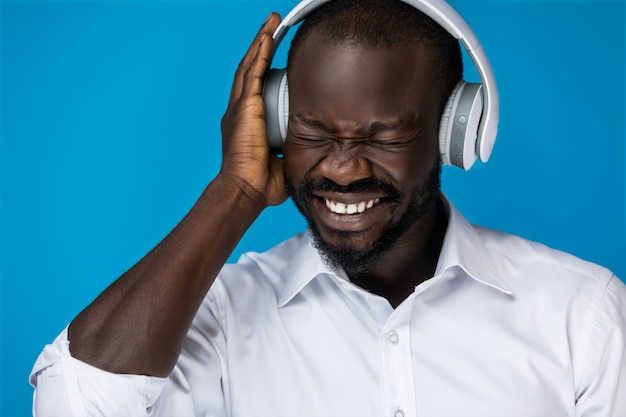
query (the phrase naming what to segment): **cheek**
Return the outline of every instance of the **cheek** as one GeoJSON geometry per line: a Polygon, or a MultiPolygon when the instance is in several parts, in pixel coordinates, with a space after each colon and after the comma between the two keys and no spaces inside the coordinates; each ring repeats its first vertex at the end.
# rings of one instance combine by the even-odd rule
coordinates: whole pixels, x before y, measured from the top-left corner
{"type": "Polygon", "coordinates": [[[400,152],[392,154],[378,155],[375,165],[375,175],[391,178],[398,185],[405,189],[404,191],[429,180],[432,172],[439,164],[439,155],[438,144],[434,145],[412,147],[404,152],[400,152]]]}
{"type": "Polygon", "coordinates": [[[302,153],[294,150],[292,145],[290,145],[290,141],[287,139],[283,146],[283,166],[284,172],[286,176],[293,179],[300,178],[303,176],[301,170],[302,166],[304,165],[302,153]]]}
{"type": "Polygon", "coordinates": [[[300,180],[306,176],[309,173],[314,170],[319,161],[325,157],[326,153],[315,149],[308,149],[294,144],[288,137],[283,146],[283,163],[285,174],[291,178],[300,180]]]}

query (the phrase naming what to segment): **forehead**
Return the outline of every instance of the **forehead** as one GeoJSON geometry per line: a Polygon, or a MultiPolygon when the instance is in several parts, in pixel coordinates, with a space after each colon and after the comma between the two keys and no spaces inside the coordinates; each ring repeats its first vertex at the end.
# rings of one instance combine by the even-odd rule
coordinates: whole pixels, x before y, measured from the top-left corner
{"type": "Polygon", "coordinates": [[[361,112],[365,114],[392,114],[397,116],[412,113],[422,114],[439,105],[441,88],[440,83],[436,82],[433,71],[433,61],[428,49],[423,44],[416,42],[410,45],[384,48],[374,48],[347,42],[329,42],[319,38],[313,34],[303,41],[293,56],[288,69],[290,109],[298,112],[315,113],[324,109],[335,112],[361,112]]]}
{"type": "Polygon", "coordinates": [[[398,72],[404,69],[410,70],[414,73],[418,72],[422,75],[432,72],[434,63],[433,54],[426,45],[418,40],[402,45],[374,47],[354,40],[328,39],[314,31],[306,36],[293,52],[288,69],[290,73],[307,68],[312,69],[311,65],[317,64],[326,66],[333,65],[337,68],[344,67],[348,68],[350,64],[358,55],[363,59],[367,59],[369,65],[374,65],[378,68],[395,66],[398,72]]]}

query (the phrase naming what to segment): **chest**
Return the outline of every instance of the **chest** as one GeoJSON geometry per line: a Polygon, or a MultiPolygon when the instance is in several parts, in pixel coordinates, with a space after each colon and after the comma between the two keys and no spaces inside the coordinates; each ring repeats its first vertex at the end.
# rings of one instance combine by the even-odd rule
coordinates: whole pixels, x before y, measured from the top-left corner
{"type": "Polygon", "coordinates": [[[398,417],[421,416],[510,416],[536,416],[572,415],[574,407],[573,377],[566,329],[539,317],[507,313],[506,300],[472,307],[453,299],[435,302],[427,297],[416,297],[393,311],[388,311],[375,299],[356,294],[339,294],[307,299],[305,293],[284,308],[267,310],[254,327],[231,330],[229,338],[239,338],[236,343],[229,343],[228,366],[225,394],[234,416],[390,416],[398,417]]]}

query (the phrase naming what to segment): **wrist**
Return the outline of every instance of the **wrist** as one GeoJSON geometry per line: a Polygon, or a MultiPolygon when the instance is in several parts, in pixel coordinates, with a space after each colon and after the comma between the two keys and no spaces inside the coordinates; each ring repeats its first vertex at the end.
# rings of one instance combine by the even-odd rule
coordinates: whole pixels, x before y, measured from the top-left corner
{"type": "Polygon", "coordinates": [[[220,172],[214,179],[204,192],[203,197],[223,202],[228,205],[229,202],[237,207],[246,210],[257,217],[268,205],[266,197],[246,181],[239,177],[220,172]]]}

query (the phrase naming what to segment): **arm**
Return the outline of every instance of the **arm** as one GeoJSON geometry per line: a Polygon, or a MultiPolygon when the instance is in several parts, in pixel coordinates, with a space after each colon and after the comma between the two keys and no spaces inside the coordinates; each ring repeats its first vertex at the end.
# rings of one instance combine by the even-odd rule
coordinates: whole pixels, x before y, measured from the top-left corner
{"type": "Polygon", "coordinates": [[[597,310],[592,311],[589,317],[594,326],[590,331],[587,340],[586,352],[580,365],[580,370],[576,391],[576,416],[585,417],[626,416],[626,286],[616,276],[612,276],[602,294],[596,302],[597,310]]]}
{"type": "Polygon", "coordinates": [[[223,161],[219,174],[207,187],[191,210],[169,235],[140,261],[117,280],[71,322],[68,332],[72,356],[99,368],[116,373],[166,376],[171,372],[178,358],[183,340],[198,308],[218,273],[241,237],[266,206],[279,204],[286,199],[281,161],[268,153],[262,95],[262,81],[272,49],[272,33],[279,21],[279,17],[273,13],[264,24],[241,62],[235,75],[228,108],[222,121],[223,161]]]}

